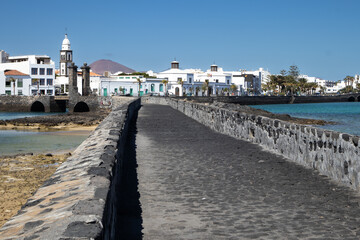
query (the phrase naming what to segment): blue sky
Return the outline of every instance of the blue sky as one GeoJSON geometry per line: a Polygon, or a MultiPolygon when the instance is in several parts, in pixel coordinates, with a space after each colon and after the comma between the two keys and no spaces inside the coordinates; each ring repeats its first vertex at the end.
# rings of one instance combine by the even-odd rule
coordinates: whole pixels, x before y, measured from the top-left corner
{"type": "Polygon", "coordinates": [[[71,0],[56,1],[40,0],[2,0],[1,4],[0,41],[0,49],[7,51],[10,55],[45,54],[53,58],[57,67],[59,60],[59,50],[66,31],[69,35],[75,63],[79,66],[84,62],[91,63],[100,59],[110,59],[139,71],[148,70],[161,71],[169,68],[171,62],[176,56],[181,68],[199,68],[206,70],[214,62],[226,70],[246,69],[251,70],[262,67],[274,74],[294,64],[300,68],[301,73],[330,80],[339,80],[346,76],[360,73],[360,19],[360,0],[230,0],[121,0],[115,1],[71,0]]]}

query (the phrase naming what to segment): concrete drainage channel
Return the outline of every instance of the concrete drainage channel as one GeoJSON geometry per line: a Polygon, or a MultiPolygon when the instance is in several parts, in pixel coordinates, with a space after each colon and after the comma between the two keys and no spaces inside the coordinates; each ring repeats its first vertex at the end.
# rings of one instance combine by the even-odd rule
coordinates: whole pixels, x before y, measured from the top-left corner
{"type": "Polygon", "coordinates": [[[139,196],[137,191],[136,156],[135,138],[137,113],[141,104],[140,99],[114,99],[113,110],[96,129],[57,170],[28,201],[19,212],[0,229],[0,239],[116,239],[118,235],[126,236],[130,239],[136,239],[141,238],[142,223],[139,196]]]}

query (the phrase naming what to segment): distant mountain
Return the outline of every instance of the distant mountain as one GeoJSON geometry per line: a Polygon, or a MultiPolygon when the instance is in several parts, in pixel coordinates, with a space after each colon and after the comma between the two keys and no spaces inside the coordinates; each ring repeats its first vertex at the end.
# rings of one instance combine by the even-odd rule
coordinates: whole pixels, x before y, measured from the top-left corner
{"type": "Polygon", "coordinates": [[[103,76],[105,71],[111,72],[112,74],[120,71],[126,73],[132,73],[136,71],[116,62],[109,60],[101,59],[103,60],[100,60],[96,61],[89,65],[90,66],[92,71],[103,76]]]}

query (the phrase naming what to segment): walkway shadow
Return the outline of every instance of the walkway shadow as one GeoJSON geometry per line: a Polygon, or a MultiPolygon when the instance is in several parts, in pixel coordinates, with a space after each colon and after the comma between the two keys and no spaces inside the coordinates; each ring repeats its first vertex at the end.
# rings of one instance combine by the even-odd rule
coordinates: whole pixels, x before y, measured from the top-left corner
{"type": "Polygon", "coordinates": [[[136,138],[137,128],[136,124],[138,115],[136,112],[133,117],[129,129],[125,149],[122,168],[122,174],[120,186],[117,190],[120,197],[118,207],[117,221],[118,225],[116,230],[118,239],[142,239],[142,210],[140,204],[140,194],[138,191],[137,162],[136,155],[136,138]]]}

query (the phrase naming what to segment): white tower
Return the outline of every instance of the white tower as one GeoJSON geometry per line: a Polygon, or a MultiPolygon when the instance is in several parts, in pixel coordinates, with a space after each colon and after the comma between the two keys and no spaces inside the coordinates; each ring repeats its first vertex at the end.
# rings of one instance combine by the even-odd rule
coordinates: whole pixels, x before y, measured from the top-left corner
{"type": "Polygon", "coordinates": [[[70,48],[70,42],[67,36],[67,34],[65,34],[65,37],[62,43],[62,48],[60,51],[60,76],[68,76],[68,67],[70,66],[73,59],[72,55],[72,51],[70,48]]]}

